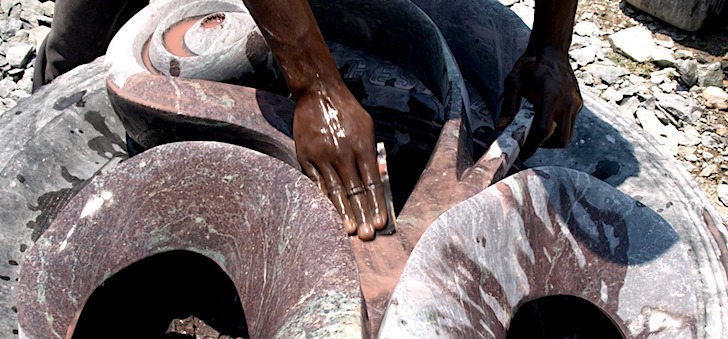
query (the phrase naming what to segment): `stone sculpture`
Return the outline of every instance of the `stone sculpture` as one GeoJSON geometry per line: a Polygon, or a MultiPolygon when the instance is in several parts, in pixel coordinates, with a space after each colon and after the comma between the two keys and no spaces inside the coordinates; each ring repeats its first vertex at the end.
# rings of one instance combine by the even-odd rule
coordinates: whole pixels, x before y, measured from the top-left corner
{"type": "MultiPolygon", "coordinates": [[[[297,172],[290,134],[292,103],[274,94],[201,80],[156,77],[144,66],[136,34],[117,36],[137,44],[113,44],[103,66],[98,62],[68,75],[68,79],[89,71],[88,92],[65,93],[60,85],[40,90],[35,98],[58,103],[58,110],[77,109],[102,97],[99,70],[109,66],[109,99],[132,137],[145,147],[157,146],[98,176],[81,189],[31,249],[21,272],[17,303],[21,338],[63,337],[71,334],[89,295],[105,279],[134,262],[166,250],[188,250],[207,256],[224,269],[239,291],[251,337],[287,337],[302,333],[334,337],[468,336],[474,333],[501,339],[516,309],[523,303],[546,295],[565,294],[578,296],[596,305],[615,322],[625,337],[725,338],[725,267],[719,260],[724,228],[705,207],[700,214],[689,203],[693,194],[687,188],[674,194],[674,209],[663,214],[672,226],[651,209],[583,173],[554,168],[527,170],[491,186],[506,174],[529,126],[527,112],[478,159],[472,149],[487,139],[473,132],[488,124],[477,95],[497,85],[518,55],[524,41],[504,40],[495,27],[526,31],[499,3],[483,1],[444,11],[442,2],[418,1],[440,29],[410,1],[385,2],[396,7],[396,20],[387,21],[386,13],[350,0],[329,7],[311,2],[318,18],[347,17],[355,26],[320,20],[324,36],[346,45],[330,44],[350,79],[368,91],[407,93],[406,101],[363,98],[364,104],[398,107],[400,115],[379,117],[393,127],[383,130],[394,144],[416,150],[418,141],[437,139],[415,187],[402,188],[397,233],[369,243],[344,238],[334,210],[311,182],[297,172]],[[489,11],[502,20],[475,31],[447,22],[448,13],[457,13],[467,23],[489,11]],[[74,258],[100,259],[109,246],[95,241],[100,238],[129,245],[93,264],[73,263],[74,258]],[[369,53],[385,57],[415,75],[381,76],[403,72],[387,63],[368,69],[369,53]],[[145,84],[188,94],[186,101],[149,92],[145,84]],[[478,53],[462,45],[469,38],[494,41],[478,53]],[[490,58],[499,66],[484,75],[471,66],[490,58]],[[397,25],[369,25],[367,20],[397,22],[404,16],[412,29],[403,30],[397,25]],[[162,227],[172,206],[182,213],[180,222],[162,227]],[[227,215],[229,204],[202,208],[228,194],[236,213],[227,215]],[[213,142],[194,142],[198,132],[215,141],[243,140],[238,146],[213,142]],[[207,100],[219,110],[194,111],[195,101],[207,100]],[[161,128],[163,119],[176,120],[179,130],[171,134],[161,128]],[[135,219],[114,206],[127,203],[139,213],[135,219]],[[414,102],[432,109],[407,111],[414,102]],[[420,111],[437,125],[421,124],[420,111]],[[232,110],[246,110],[247,116],[225,114],[232,110]],[[161,141],[145,138],[145,133],[162,135],[161,141]],[[254,231],[280,224],[267,232],[254,231]],[[272,178],[260,173],[271,168],[272,178]],[[369,41],[363,31],[378,39],[369,41]]],[[[623,171],[594,174],[628,192],[632,166],[650,173],[670,168],[653,157],[647,162],[642,144],[629,144],[635,151],[625,155],[626,147],[608,150],[621,155],[623,171]]],[[[550,158],[591,173],[575,148],[550,158]]],[[[602,105],[588,98],[584,121],[598,125],[602,105]]],[[[106,151],[104,161],[84,155],[84,166],[101,168],[114,154],[106,151]]],[[[104,140],[121,140],[118,122],[103,130],[104,140]]],[[[177,2],[159,0],[132,21],[177,2]]],[[[618,121],[613,124],[632,141],[641,138],[618,121]]],[[[575,138],[591,139],[589,129],[575,138]]],[[[107,107],[103,121],[112,121],[107,107]]],[[[678,183],[678,175],[663,175],[678,183]]],[[[656,181],[652,187],[670,187],[656,181]]]]}

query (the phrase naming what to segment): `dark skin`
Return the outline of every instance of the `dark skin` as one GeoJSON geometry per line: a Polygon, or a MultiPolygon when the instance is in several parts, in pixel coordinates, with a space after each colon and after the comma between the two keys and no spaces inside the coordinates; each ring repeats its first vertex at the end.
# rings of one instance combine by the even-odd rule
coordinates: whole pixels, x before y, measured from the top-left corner
{"type": "Polygon", "coordinates": [[[254,18],[281,68],[292,94],[297,101],[293,129],[297,156],[305,174],[315,182],[330,199],[342,217],[344,229],[351,235],[356,234],[363,240],[373,240],[376,230],[384,228],[387,220],[384,196],[377,165],[373,121],[345,86],[306,0],[266,0],[262,1],[244,0],[245,4],[254,18]]]}
{"type": "MultiPolygon", "coordinates": [[[[298,159],[306,175],[314,181],[331,200],[342,217],[345,230],[351,235],[356,234],[363,240],[373,240],[376,230],[382,229],[387,223],[383,191],[377,169],[373,123],[371,117],[345,87],[306,0],[244,0],[246,5],[260,28],[286,78],[289,88],[297,102],[294,121],[294,135],[298,159]]],[[[519,156],[524,159],[528,158],[540,147],[564,147],[570,142],[577,114],[582,105],[582,99],[568,58],[568,54],[577,0],[536,0],[534,26],[527,50],[517,62],[506,80],[502,107],[497,127],[502,130],[509,125],[518,111],[523,97],[535,104],[534,125],[519,156]]]]}
{"type": "Polygon", "coordinates": [[[504,81],[503,103],[496,128],[503,130],[511,123],[520,108],[522,97],[534,104],[535,114],[533,123],[526,142],[522,148],[519,157],[524,160],[532,156],[539,147],[552,148],[562,148],[570,143],[577,117],[583,103],[577,82],[569,63],[568,51],[570,44],[577,4],[577,0],[536,0],[535,5],[535,15],[533,28],[527,49],[515,64],[511,72],[504,81]]]}

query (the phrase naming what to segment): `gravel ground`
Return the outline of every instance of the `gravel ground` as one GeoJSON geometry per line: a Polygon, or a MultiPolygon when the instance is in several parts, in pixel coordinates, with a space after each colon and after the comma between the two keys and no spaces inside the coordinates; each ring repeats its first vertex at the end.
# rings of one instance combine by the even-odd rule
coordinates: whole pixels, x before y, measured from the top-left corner
{"type": "MultiPolygon", "coordinates": [[[[728,25],[707,27],[696,33],[682,31],[641,12],[624,1],[614,0],[583,0],[578,3],[575,28],[570,53],[573,68],[581,85],[597,89],[602,99],[615,105],[615,113],[634,120],[653,137],[663,152],[678,159],[692,175],[723,217],[724,222],[728,222],[728,94],[724,93],[728,85],[728,25]]],[[[534,0],[500,0],[530,24],[534,0]]]]}
{"type": "MultiPolygon", "coordinates": [[[[663,23],[619,0],[583,0],[579,2],[571,51],[572,65],[581,84],[598,89],[603,99],[615,105],[615,113],[633,119],[652,136],[664,152],[680,160],[716,206],[727,223],[728,216],[728,101],[726,73],[728,69],[728,25],[710,28],[698,33],[685,32],[663,23]]],[[[31,94],[33,65],[37,48],[49,31],[53,16],[54,1],[22,0],[0,0],[0,112],[8,111],[31,94]]],[[[532,21],[534,0],[499,0],[521,16],[528,25],[532,21]]]]}

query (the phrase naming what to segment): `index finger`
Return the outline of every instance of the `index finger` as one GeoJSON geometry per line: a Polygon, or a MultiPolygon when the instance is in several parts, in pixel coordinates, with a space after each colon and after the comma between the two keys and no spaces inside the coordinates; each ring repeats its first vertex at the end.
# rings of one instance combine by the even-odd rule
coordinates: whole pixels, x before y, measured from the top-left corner
{"type": "Polygon", "coordinates": [[[525,160],[531,157],[543,143],[556,126],[553,125],[554,119],[554,112],[559,107],[560,97],[551,93],[544,93],[533,103],[535,112],[534,121],[526,141],[523,146],[519,155],[520,159],[525,160]]]}

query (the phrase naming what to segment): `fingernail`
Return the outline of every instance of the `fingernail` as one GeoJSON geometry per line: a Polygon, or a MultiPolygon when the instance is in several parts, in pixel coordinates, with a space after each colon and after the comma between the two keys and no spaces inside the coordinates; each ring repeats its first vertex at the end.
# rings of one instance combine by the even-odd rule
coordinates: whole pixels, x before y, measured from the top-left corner
{"type": "Polygon", "coordinates": [[[361,240],[365,241],[369,241],[374,239],[375,235],[375,233],[371,225],[365,224],[359,226],[358,231],[358,235],[361,240]]]}
{"type": "Polygon", "coordinates": [[[346,219],[344,220],[343,221],[343,227],[345,231],[346,231],[348,235],[353,235],[357,233],[357,227],[355,223],[350,219],[346,219]]]}
{"type": "Polygon", "coordinates": [[[376,215],[374,219],[374,224],[376,229],[379,230],[384,229],[387,223],[387,216],[376,215]]]}

